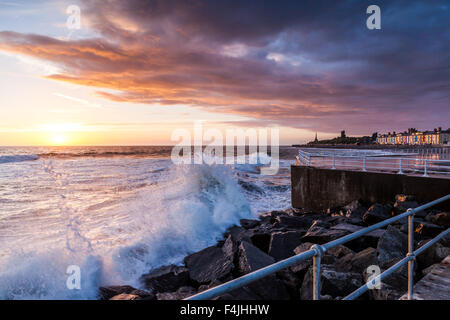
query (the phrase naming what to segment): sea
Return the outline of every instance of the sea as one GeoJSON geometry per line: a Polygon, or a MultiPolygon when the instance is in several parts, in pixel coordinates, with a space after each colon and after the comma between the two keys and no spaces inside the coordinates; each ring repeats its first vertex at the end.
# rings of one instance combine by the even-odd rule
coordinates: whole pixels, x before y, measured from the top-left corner
{"type": "MultiPolygon", "coordinates": [[[[0,147],[0,299],[97,299],[99,286],[126,285],[142,288],[140,276],[158,267],[171,264],[181,265],[185,256],[217,243],[228,227],[239,224],[240,219],[256,219],[261,212],[290,208],[290,165],[295,163],[296,147],[280,147],[279,171],[274,175],[263,175],[260,171],[263,161],[253,164],[174,164],[171,158],[171,146],[128,147],[0,147]],[[68,283],[75,266],[79,271],[79,286],[75,288],[68,283]]],[[[271,156],[258,153],[258,159],[271,156]]]]}

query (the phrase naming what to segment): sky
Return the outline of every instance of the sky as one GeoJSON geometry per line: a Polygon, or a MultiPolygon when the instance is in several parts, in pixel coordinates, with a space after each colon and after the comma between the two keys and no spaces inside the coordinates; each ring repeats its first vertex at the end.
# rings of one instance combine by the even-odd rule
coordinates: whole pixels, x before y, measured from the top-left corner
{"type": "Polygon", "coordinates": [[[254,128],[279,127],[281,144],[302,143],[313,140],[317,131],[319,139],[335,137],[344,129],[348,135],[370,135],[374,132],[403,131],[412,126],[421,130],[450,127],[450,26],[449,1],[331,1],[191,0],[185,1],[163,0],[16,1],[0,0],[0,145],[159,145],[174,144],[170,135],[178,128],[192,130],[194,121],[202,120],[205,128],[254,128]],[[368,6],[374,4],[381,8],[381,29],[369,30],[366,25],[368,6]],[[80,7],[80,29],[70,29],[67,23],[71,13],[66,11],[71,4],[80,7]]]}

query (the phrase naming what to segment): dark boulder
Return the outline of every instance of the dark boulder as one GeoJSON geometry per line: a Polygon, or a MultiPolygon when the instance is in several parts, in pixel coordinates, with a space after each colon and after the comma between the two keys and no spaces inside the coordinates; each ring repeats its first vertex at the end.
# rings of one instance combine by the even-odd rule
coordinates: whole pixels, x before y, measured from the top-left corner
{"type": "Polygon", "coordinates": [[[269,251],[271,237],[271,233],[267,231],[255,231],[250,238],[252,244],[267,254],[269,251]]]}
{"type": "MultiPolygon", "coordinates": [[[[407,280],[407,264],[406,264],[382,280],[380,289],[375,289],[369,290],[369,295],[375,300],[398,300],[407,290],[408,281],[407,280]]],[[[380,269],[380,272],[383,272],[397,263],[401,259],[397,258],[394,258],[389,260],[385,261],[379,265],[380,269]]]]}
{"type": "Polygon", "coordinates": [[[371,225],[382,221],[391,217],[392,217],[392,206],[388,205],[374,204],[365,212],[362,218],[363,222],[367,225],[371,225]]]}
{"type": "Polygon", "coordinates": [[[169,292],[173,291],[182,286],[188,285],[189,281],[189,272],[187,268],[173,265],[165,266],[156,269],[147,274],[143,275],[141,279],[147,289],[156,292],[169,292]]]}
{"type": "Polygon", "coordinates": [[[448,212],[442,212],[432,216],[431,222],[443,227],[446,228],[450,227],[450,213],[448,212]]]}
{"type": "Polygon", "coordinates": [[[387,229],[380,238],[377,248],[378,259],[379,265],[394,258],[402,259],[406,256],[408,248],[408,240],[406,235],[393,226],[389,225],[387,229]]]}
{"type": "Polygon", "coordinates": [[[224,235],[225,239],[226,238],[231,235],[231,239],[236,243],[240,243],[242,241],[250,241],[250,236],[252,235],[252,231],[250,230],[245,229],[242,227],[237,226],[233,226],[229,228],[228,228],[224,235]]]}
{"type": "Polygon", "coordinates": [[[294,255],[294,250],[297,246],[301,244],[304,232],[296,231],[288,231],[286,232],[276,232],[272,233],[269,248],[268,254],[277,260],[277,261],[282,260],[291,256],[294,255]]]}
{"type": "MultiPolygon", "coordinates": [[[[239,247],[238,255],[239,259],[239,272],[242,274],[246,274],[252,272],[269,265],[275,262],[274,258],[273,258],[248,242],[243,241],[239,247]]],[[[274,275],[270,275],[260,280],[254,282],[247,286],[251,291],[262,299],[273,300],[271,299],[280,300],[288,299],[289,295],[282,281],[278,280],[274,275]]]]}
{"type": "Polygon", "coordinates": [[[156,294],[157,300],[181,300],[185,298],[189,297],[195,294],[196,294],[196,292],[195,288],[188,286],[183,286],[185,287],[180,287],[177,291],[173,292],[169,292],[159,293],[156,294]]]}
{"type": "Polygon", "coordinates": [[[241,219],[240,222],[241,226],[246,229],[251,229],[257,227],[261,222],[257,220],[243,219],[241,219]]]}
{"type": "Polygon", "coordinates": [[[377,257],[377,253],[376,249],[369,247],[357,253],[350,253],[344,256],[336,262],[336,268],[343,271],[350,271],[359,273],[363,274],[369,266],[378,264],[377,257]]]}
{"type": "MultiPolygon", "coordinates": [[[[450,254],[450,248],[443,245],[441,240],[426,250],[421,254],[416,257],[416,260],[420,269],[424,269],[436,263],[439,263],[450,254]]],[[[419,248],[426,244],[429,240],[424,241],[419,241],[417,248],[419,248]]]]}
{"type": "MultiPolygon", "coordinates": [[[[312,264],[312,258],[302,261],[295,265],[290,267],[290,270],[295,273],[299,276],[303,276],[304,274],[312,264]]],[[[314,244],[309,242],[305,242],[295,248],[294,251],[295,255],[297,255],[306,251],[310,250],[311,248],[314,244]]]]}
{"type": "Polygon", "coordinates": [[[299,229],[307,229],[312,225],[313,221],[313,220],[303,216],[278,216],[274,225],[275,228],[299,229]]]}
{"type": "MultiPolygon", "coordinates": [[[[336,268],[330,265],[322,265],[321,272],[321,295],[328,295],[332,297],[344,297],[363,285],[363,276],[359,273],[338,271],[336,268]]],[[[313,268],[311,267],[305,275],[300,292],[300,296],[301,300],[311,300],[313,297],[313,268]]]]}
{"type": "Polygon", "coordinates": [[[239,265],[238,269],[241,274],[249,273],[269,265],[275,262],[274,258],[268,255],[256,247],[249,243],[244,241],[240,244],[238,253],[239,261],[239,265]]]}
{"type": "Polygon", "coordinates": [[[124,286],[108,286],[100,287],[99,290],[99,298],[102,300],[108,300],[111,298],[120,294],[129,294],[136,289],[132,287],[127,285],[122,285],[124,286]]]}
{"type": "Polygon", "coordinates": [[[316,221],[302,238],[304,242],[310,242],[318,244],[323,244],[337,239],[350,233],[347,230],[328,229],[322,225],[325,225],[316,221]]]}
{"type": "Polygon", "coordinates": [[[185,264],[189,271],[190,279],[200,284],[205,284],[217,279],[220,280],[228,276],[233,271],[233,256],[232,256],[224,250],[215,246],[212,246],[190,255],[184,259],[185,264]]]}
{"type": "Polygon", "coordinates": [[[415,232],[423,237],[434,237],[441,233],[445,229],[442,227],[431,223],[425,222],[420,222],[417,227],[416,226],[415,232]]]}
{"type": "Polygon", "coordinates": [[[362,218],[362,216],[367,210],[367,208],[361,204],[360,200],[356,200],[343,207],[342,213],[345,217],[352,218],[362,218]]]}
{"type": "MultiPolygon", "coordinates": [[[[376,248],[378,244],[380,237],[384,234],[385,230],[379,229],[370,232],[362,236],[350,241],[345,244],[345,246],[357,252],[362,250],[368,247],[372,247],[376,248]]],[[[331,227],[331,229],[336,230],[344,230],[350,233],[353,233],[364,229],[363,227],[351,224],[346,223],[342,223],[335,226],[331,227]]]]}

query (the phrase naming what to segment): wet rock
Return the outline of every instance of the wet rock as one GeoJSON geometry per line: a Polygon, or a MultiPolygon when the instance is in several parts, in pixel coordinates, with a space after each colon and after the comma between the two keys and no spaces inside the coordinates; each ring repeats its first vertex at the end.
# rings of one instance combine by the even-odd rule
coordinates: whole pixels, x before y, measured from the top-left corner
{"type": "MultiPolygon", "coordinates": [[[[360,273],[348,272],[343,272],[336,270],[332,265],[322,265],[321,276],[321,295],[328,295],[332,297],[342,297],[347,295],[363,285],[363,277],[360,273]]],[[[300,296],[301,300],[311,300],[313,297],[313,268],[311,267],[305,275],[300,292],[300,296]]]]}
{"type": "Polygon", "coordinates": [[[397,202],[414,201],[415,199],[416,198],[412,195],[398,194],[395,198],[396,202],[397,202]]]}
{"type": "MultiPolygon", "coordinates": [[[[382,280],[381,287],[380,289],[369,290],[370,297],[375,300],[398,300],[407,290],[408,281],[407,280],[407,265],[405,265],[387,277],[382,280]]],[[[379,264],[382,273],[383,272],[401,260],[398,258],[394,258],[379,264]]]]}
{"type": "Polygon", "coordinates": [[[242,241],[250,241],[250,237],[252,234],[252,232],[241,227],[237,226],[233,226],[229,228],[228,228],[224,235],[225,239],[226,238],[231,235],[231,239],[236,243],[240,243],[242,241]]]}
{"type": "Polygon", "coordinates": [[[442,212],[431,216],[430,222],[443,227],[446,228],[450,227],[450,213],[448,212],[442,212]]]}
{"type": "Polygon", "coordinates": [[[362,218],[362,216],[367,210],[367,208],[363,206],[359,200],[356,200],[343,207],[342,213],[345,217],[352,218],[362,218]]]}
{"type": "Polygon", "coordinates": [[[394,204],[394,210],[396,214],[399,214],[405,212],[409,209],[413,209],[419,206],[419,204],[415,201],[396,201],[394,204]]]}
{"type": "MultiPolygon", "coordinates": [[[[420,269],[424,269],[436,263],[439,263],[450,254],[450,247],[445,246],[439,241],[426,250],[421,254],[416,257],[416,260],[418,264],[420,269]]],[[[425,241],[419,241],[417,248],[419,248],[426,244],[429,240],[425,241]]]]}
{"type": "Polygon", "coordinates": [[[434,237],[436,236],[443,231],[444,231],[444,228],[440,226],[430,223],[426,222],[422,222],[420,223],[419,223],[415,230],[415,232],[423,237],[434,237]]]}
{"type": "Polygon", "coordinates": [[[269,232],[255,232],[251,237],[251,243],[258,248],[267,254],[269,251],[271,237],[271,233],[269,232]]]}
{"type": "Polygon", "coordinates": [[[340,245],[336,247],[330,249],[325,252],[325,255],[330,255],[334,256],[339,259],[340,258],[349,254],[354,254],[353,250],[352,250],[347,247],[343,245],[340,245]]]}
{"type": "Polygon", "coordinates": [[[274,263],[275,262],[274,258],[268,255],[256,247],[249,243],[244,240],[239,247],[238,255],[239,259],[239,266],[238,268],[240,273],[243,274],[249,273],[274,263]]]}
{"type": "Polygon", "coordinates": [[[290,216],[278,216],[274,225],[274,227],[280,227],[290,229],[309,229],[313,222],[312,218],[311,220],[306,217],[290,216]]]}
{"type": "Polygon", "coordinates": [[[246,229],[251,229],[257,227],[259,224],[260,226],[260,221],[256,220],[245,219],[241,219],[240,222],[241,226],[246,229]]]}
{"type": "Polygon", "coordinates": [[[383,263],[394,258],[402,259],[406,256],[408,245],[407,235],[406,235],[393,226],[389,225],[387,229],[380,238],[377,248],[378,260],[379,264],[383,263]]]}
{"type": "Polygon", "coordinates": [[[141,299],[138,295],[122,293],[123,294],[121,294],[114,296],[108,300],[139,300],[141,299]]]}
{"type": "Polygon", "coordinates": [[[363,222],[367,225],[371,225],[392,217],[392,206],[388,205],[374,204],[365,212],[362,218],[363,222]]]}
{"type": "Polygon", "coordinates": [[[293,250],[302,242],[302,237],[304,234],[304,232],[296,231],[289,231],[285,232],[276,232],[272,233],[269,248],[269,255],[276,259],[277,261],[282,260],[291,256],[295,254],[293,250]]]}
{"type": "Polygon", "coordinates": [[[215,246],[212,246],[188,256],[184,259],[185,264],[189,271],[189,278],[200,284],[205,284],[217,279],[220,280],[224,278],[232,272],[233,268],[233,256],[232,256],[224,250],[215,246]]]}
{"type": "Polygon", "coordinates": [[[359,273],[363,274],[369,266],[378,264],[377,257],[377,253],[376,249],[369,247],[357,253],[350,253],[338,260],[336,264],[336,268],[343,271],[350,271],[359,273]]]}
{"type": "Polygon", "coordinates": [[[122,293],[127,294],[131,293],[132,291],[136,290],[136,289],[130,286],[126,285],[122,286],[110,286],[100,287],[99,290],[99,296],[101,300],[108,300],[115,296],[122,294],[122,293]]]}
{"type": "MultiPolygon", "coordinates": [[[[239,247],[238,255],[239,259],[239,272],[242,274],[246,274],[254,271],[274,263],[276,260],[248,242],[243,241],[239,247]]],[[[251,291],[262,299],[266,299],[270,300],[275,299],[288,299],[289,297],[288,293],[283,283],[274,276],[276,275],[270,275],[262,279],[251,283],[248,287],[251,291]]]]}
{"type": "Polygon", "coordinates": [[[154,292],[169,292],[173,291],[182,286],[186,286],[189,281],[189,272],[187,268],[173,265],[169,265],[158,268],[154,270],[149,273],[142,276],[141,280],[144,284],[146,288],[154,292]]]}
{"type": "Polygon", "coordinates": [[[343,230],[331,229],[327,229],[320,225],[324,224],[316,221],[302,238],[304,242],[310,242],[318,244],[323,244],[339,238],[348,234],[350,232],[343,230]]]}
{"type": "Polygon", "coordinates": [[[157,300],[181,300],[188,297],[193,295],[197,293],[196,292],[195,288],[188,286],[183,286],[185,287],[181,287],[175,292],[170,292],[160,293],[156,294],[157,300]]]}
{"type": "MultiPolygon", "coordinates": [[[[305,273],[312,264],[312,257],[311,259],[307,259],[295,265],[290,267],[291,271],[297,274],[305,273]]],[[[295,255],[297,255],[303,252],[310,250],[311,248],[314,244],[309,242],[305,242],[295,248],[294,251],[295,255]]]]}
{"type": "MultiPolygon", "coordinates": [[[[384,234],[385,230],[378,229],[370,232],[360,237],[346,243],[345,246],[357,252],[362,250],[368,247],[372,247],[376,248],[378,244],[380,237],[384,234]]],[[[362,230],[365,227],[350,224],[346,223],[342,223],[335,226],[331,227],[331,229],[342,230],[352,233],[362,230]]]]}

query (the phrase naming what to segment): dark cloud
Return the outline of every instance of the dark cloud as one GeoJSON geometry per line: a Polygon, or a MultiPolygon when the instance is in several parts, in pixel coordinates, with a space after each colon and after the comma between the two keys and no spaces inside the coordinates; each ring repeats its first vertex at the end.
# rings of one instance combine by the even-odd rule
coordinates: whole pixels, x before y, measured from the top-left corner
{"type": "Polygon", "coordinates": [[[450,116],[450,32],[449,7],[446,1],[322,1],[289,1],[203,0],[181,1],[166,0],[152,1],[97,1],[85,1],[81,9],[84,21],[101,36],[97,39],[63,41],[39,35],[31,35],[0,31],[0,49],[28,55],[56,63],[63,70],[60,74],[50,75],[51,79],[96,87],[99,95],[117,101],[129,101],[137,103],[187,104],[220,113],[228,113],[247,116],[258,121],[331,132],[347,127],[356,134],[379,130],[398,130],[413,126],[424,128],[449,125],[450,116]],[[365,25],[367,5],[378,4],[382,12],[382,30],[368,30],[365,25]],[[106,92],[102,88],[116,90],[106,92]]]}

